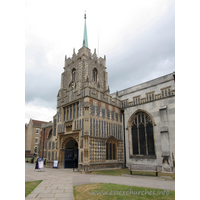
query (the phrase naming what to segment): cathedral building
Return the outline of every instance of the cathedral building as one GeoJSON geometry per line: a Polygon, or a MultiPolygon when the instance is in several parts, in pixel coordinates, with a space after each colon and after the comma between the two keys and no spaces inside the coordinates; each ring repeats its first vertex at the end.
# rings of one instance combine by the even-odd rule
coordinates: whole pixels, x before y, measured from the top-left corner
{"type": "Polygon", "coordinates": [[[57,96],[57,112],[53,119],[52,123],[42,124],[41,142],[40,149],[40,156],[47,158],[47,167],[52,167],[53,160],[59,160],[59,168],[71,168],[75,165],[80,171],[86,172],[97,169],[118,168],[128,167],[132,164],[153,165],[160,166],[162,170],[170,171],[174,171],[175,163],[175,84],[174,82],[175,72],[148,82],[111,94],[108,85],[108,76],[106,70],[106,56],[103,58],[97,56],[95,49],[93,54],[88,46],[86,23],[86,14],[84,15],[85,21],[83,45],[76,54],[75,49],[71,58],[65,57],[65,62],[64,71],[61,76],[61,86],[57,96]]]}

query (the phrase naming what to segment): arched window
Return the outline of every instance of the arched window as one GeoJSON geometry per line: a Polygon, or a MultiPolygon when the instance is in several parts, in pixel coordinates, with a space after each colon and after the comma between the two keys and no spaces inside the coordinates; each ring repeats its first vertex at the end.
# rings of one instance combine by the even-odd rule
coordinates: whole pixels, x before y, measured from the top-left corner
{"type": "Polygon", "coordinates": [[[75,82],[76,70],[77,69],[73,69],[72,72],[72,82],[75,82]]]}
{"type": "Polygon", "coordinates": [[[117,158],[117,141],[112,137],[111,137],[107,140],[106,147],[106,160],[116,160],[117,158]]]}
{"type": "Polygon", "coordinates": [[[38,147],[36,145],[34,148],[34,153],[38,153],[38,147]]]}
{"type": "Polygon", "coordinates": [[[132,146],[133,154],[136,155],[155,155],[154,140],[153,125],[151,119],[146,113],[142,112],[138,112],[134,117],[134,119],[131,127],[132,141],[132,146]]]}
{"type": "Polygon", "coordinates": [[[98,72],[96,68],[94,68],[93,73],[93,81],[97,82],[97,76],[98,72]]]}

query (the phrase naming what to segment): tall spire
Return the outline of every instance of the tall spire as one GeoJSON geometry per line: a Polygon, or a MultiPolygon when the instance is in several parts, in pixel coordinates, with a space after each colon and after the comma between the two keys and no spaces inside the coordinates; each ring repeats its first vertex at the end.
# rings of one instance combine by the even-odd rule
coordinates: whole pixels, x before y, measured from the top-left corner
{"type": "Polygon", "coordinates": [[[88,48],[88,43],[87,34],[86,21],[86,10],[84,16],[85,22],[84,31],[83,42],[83,46],[84,46],[88,48]]]}

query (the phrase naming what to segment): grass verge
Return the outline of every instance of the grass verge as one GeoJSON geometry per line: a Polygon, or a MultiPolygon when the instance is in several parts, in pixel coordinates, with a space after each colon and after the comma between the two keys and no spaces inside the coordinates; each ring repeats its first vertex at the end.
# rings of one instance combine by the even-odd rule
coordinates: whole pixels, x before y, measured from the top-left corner
{"type": "Polygon", "coordinates": [[[131,186],[121,185],[106,183],[98,183],[96,184],[85,184],[73,187],[74,195],[75,200],[125,200],[138,199],[142,200],[153,199],[158,200],[156,199],[167,200],[175,199],[175,191],[164,190],[158,189],[139,187],[131,186]]]}
{"type": "Polygon", "coordinates": [[[25,182],[25,197],[29,195],[42,181],[43,180],[39,180],[37,181],[25,182]]]}
{"type": "MultiPolygon", "coordinates": [[[[107,175],[111,175],[120,176],[123,174],[130,174],[130,170],[127,168],[125,169],[118,169],[108,170],[92,171],[91,174],[107,175]]],[[[134,175],[139,175],[154,176],[156,177],[156,173],[152,172],[139,172],[136,171],[131,173],[134,175]]],[[[158,176],[161,176],[170,177],[174,179],[175,179],[175,174],[159,173],[158,172],[158,176]]]]}

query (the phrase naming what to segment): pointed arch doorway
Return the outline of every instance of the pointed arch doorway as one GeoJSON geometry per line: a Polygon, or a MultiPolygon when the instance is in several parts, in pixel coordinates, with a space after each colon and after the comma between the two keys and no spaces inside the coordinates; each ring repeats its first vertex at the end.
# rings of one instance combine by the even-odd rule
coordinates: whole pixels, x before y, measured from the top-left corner
{"type": "Polygon", "coordinates": [[[68,141],[65,147],[64,165],[64,168],[74,168],[72,167],[78,168],[78,143],[73,139],[72,139],[68,141]]]}

